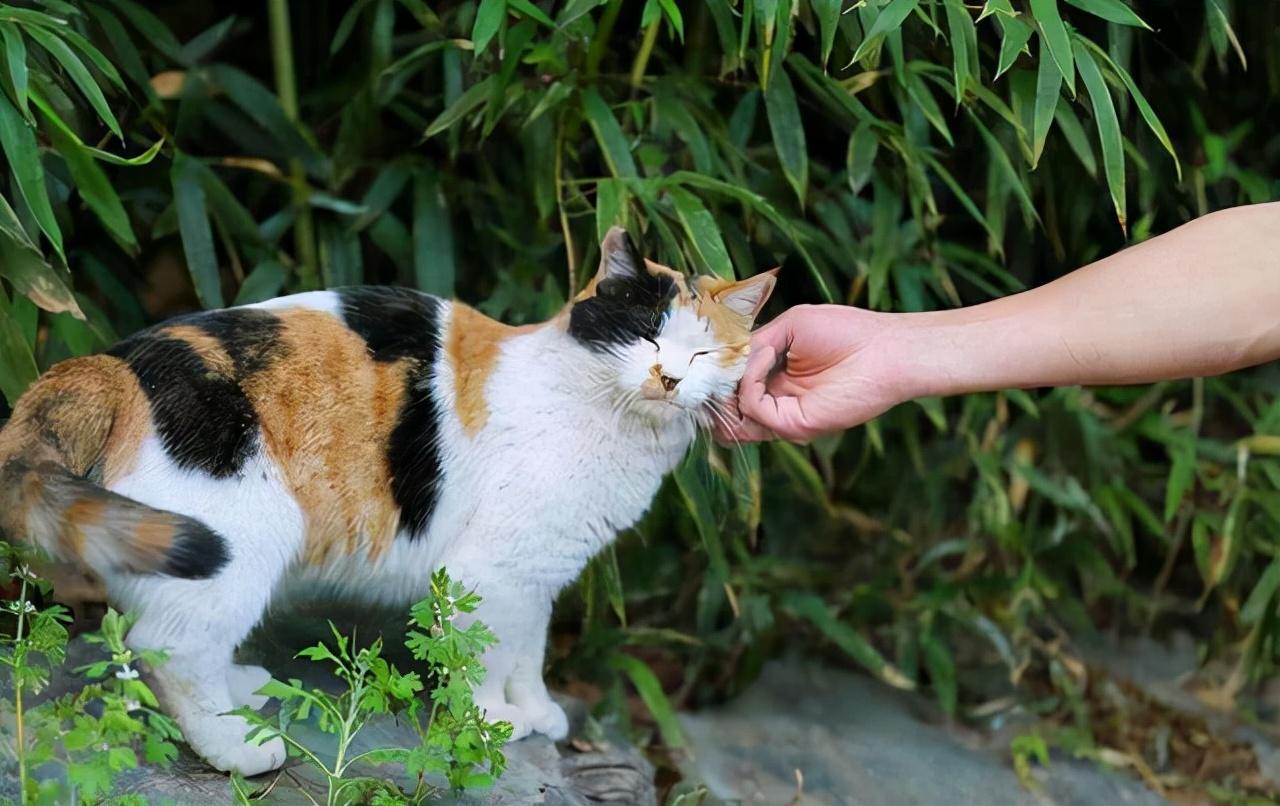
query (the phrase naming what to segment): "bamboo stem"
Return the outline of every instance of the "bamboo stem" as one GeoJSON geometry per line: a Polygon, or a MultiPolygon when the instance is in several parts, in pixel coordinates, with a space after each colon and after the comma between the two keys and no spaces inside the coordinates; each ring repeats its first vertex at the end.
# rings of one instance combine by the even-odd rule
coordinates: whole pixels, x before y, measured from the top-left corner
{"type": "Polygon", "coordinates": [[[642,43],[634,61],[630,76],[630,84],[633,90],[638,89],[644,78],[648,62],[657,39],[662,19],[660,15],[646,29],[642,43]]]}
{"type": "MultiPolygon", "coordinates": [[[[288,0],[268,0],[270,37],[276,89],[283,112],[290,121],[297,122],[299,115],[298,97],[293,57],[288,0]]],[[[305,174],[300,161],[295,159],[290,161],[290,182],[292,189],[292,202],[295,209],[294,238],[298,267],[299,283],[302,290],[318,288],[318,265],[312,213],[306,202],[308,193],[305,174]]]]}

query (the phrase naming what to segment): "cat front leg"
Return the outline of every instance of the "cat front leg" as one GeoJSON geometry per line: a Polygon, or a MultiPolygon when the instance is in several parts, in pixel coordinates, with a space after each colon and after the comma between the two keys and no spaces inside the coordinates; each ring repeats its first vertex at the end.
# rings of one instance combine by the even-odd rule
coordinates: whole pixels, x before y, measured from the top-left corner
{"type": "Polygon", "coordinates": [[[512,741],[536,731],[558,741],[568,734],[568,722],[563,710],[548,694],[542,675],[547,632],[551,613],[551,594],[539,586],[514,582],[508,578],[498,579],[492,567],[473,572],[473,567],[455,558],[445,564],[453,577],[469,587],[474,586],[482,598],[481,606],[473,613],[458,616],[458,626],[463,627],[479,619],[495,634],[497,642],[486,650],[482,657],[486,672],[485,679],[474,692],[474,700],[490,721],[509,721],[513,725],[512,741]]]}

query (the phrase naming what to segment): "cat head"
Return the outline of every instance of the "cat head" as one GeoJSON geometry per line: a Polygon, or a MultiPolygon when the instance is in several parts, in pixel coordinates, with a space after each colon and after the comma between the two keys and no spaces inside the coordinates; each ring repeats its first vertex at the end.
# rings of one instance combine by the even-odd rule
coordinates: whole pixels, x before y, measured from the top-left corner
{"type": "Polygon", "coordinates": [[[624,229],[614,226],[602,242],[600,267],[595,277],[571,304],[568,333],[600,359],[601,381],[625,399],[627,409],[664,421],[685,412],[702,413],[731,398],[745,370],[753,322],[774,288],[776,269],[736,282],[706,276],[689,278],[674,270],[642,258],[624,229]]]}

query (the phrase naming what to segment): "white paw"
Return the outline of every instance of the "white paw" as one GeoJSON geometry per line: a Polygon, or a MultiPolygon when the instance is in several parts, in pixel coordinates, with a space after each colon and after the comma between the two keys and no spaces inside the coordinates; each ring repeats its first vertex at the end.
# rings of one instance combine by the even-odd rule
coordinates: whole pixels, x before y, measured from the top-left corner
{"type": "Polygon", "coordinates": [[[512,732],[509,741],[514,741],[524,738],[530,734],[531,726],[524,710],[517,706],[502,702],[487,703],[483,702],[477,702],[487,721],[492,722],[505,721],[512,724],[512,732]]]}
{"type": "Polygon", "coordinates": [[[254,710],[259,710],[265,706],[269,697],[255,693],[271,679],[271,674],[261,666],[233,664],[228,671],[227,682],[230,697],[233,703],[238,706],[244,706],[254,710]]]}
{"type": "Polygon", "coordinates": [[[532,731],[543,734],[554,741],[559,741],[567,737],[569,730],[569,722],[563,708],[548,697],[543,702],[533,706],[527,706],[523,709],[529,716],[529,721],[532,731]]]}
{"type": "Polygon", "coordinates": [[[249,722],[238,716],[220,715],[206,717],[181,725],[186,741],[197,754],[213,767],[223,772],[238,772],[246,776],[254,776],[279,768],[287,758],[283,739],[275,738],[259,745],[248,742],[245,738],[250,729],[249,722]]]}

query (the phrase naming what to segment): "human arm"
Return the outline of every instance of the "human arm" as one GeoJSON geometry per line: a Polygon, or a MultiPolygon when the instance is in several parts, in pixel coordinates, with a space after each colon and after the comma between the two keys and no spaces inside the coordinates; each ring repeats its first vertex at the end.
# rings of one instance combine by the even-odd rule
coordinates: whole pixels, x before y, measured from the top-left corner
{"type": "Polygon", "coordinates": [[[753,334],[751,358],[739,391],[739,407],[746,420],[731,435],[740,439],[782,438],[800,440],[860,424],[900,402],[923,396],[1046,386],[1134,384],[1181,377],[1213,375],[1280,358],[1280,202],[1229,209],[1210,214],[1032,290],[972,307],[925,313],[889,314],[831,305],[794,307],[753,334]]]}

